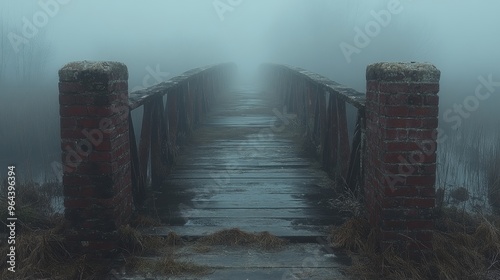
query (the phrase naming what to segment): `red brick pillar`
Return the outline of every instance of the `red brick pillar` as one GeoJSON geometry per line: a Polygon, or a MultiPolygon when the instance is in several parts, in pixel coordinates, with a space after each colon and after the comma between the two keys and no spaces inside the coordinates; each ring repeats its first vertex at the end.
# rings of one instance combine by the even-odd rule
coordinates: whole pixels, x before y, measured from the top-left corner
{"type": "Polygon", "coordinates": [[[436,130],[438,123],[438,98],[440,71],[430,64],[412,63],[377,63],[367,66],[366,123],[365,189],[365,197],[369,214],[370,223],[379,230],[381,248],[385,250],[391,243],[399,250],[407,250],[412,255],[419,255],[419,250],[432,249],[433,209],[435,204],[436,142],[436,130]]]}
{"type": "Polygon", "coordinates": [[[65,216],[68,226],[66,236],[68,243],[74,246],[76,250],[104,257],[111,255],[117,249],[116,232],[119,226],[128,222],[132,208],[132,202],[128,123],[128,72],[125,64],[114,62],[83,62],[68,63],[59,72],[59,92],[62,158],[64,175],[63,181],[65,216]]]}

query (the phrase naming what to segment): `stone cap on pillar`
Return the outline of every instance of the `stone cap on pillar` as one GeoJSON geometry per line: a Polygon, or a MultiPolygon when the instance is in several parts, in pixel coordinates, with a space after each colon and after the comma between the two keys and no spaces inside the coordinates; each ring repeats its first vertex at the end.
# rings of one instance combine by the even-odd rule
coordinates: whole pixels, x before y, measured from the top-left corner
{"type": "Polygon", "coordinates": [[[128,80],[128,71],[126,65],[120,62],[106,61],[78,61],[76,62],[72,62],[65,65],[59,70],[59,77],[60,81],[69,82],[75,82],[80,81],[96,83],[103,82],[107,82],[115,80],[128,80]]]}
{"type": "Polygon", "coordinates": [[[438,83],[440,78],[440,71],[433,65],[429,63],[403,62],[383,62],[372,64],[367,66],[366,73],[366,81],[372,80],[407,83],[407,82],[428,83],[438,83]]]}

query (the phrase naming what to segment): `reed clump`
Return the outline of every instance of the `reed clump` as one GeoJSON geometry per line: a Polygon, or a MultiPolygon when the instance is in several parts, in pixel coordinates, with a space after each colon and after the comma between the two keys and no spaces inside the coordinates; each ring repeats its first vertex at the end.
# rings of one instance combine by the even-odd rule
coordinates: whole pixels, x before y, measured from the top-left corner
{"type": "Polygon", "coordinates": [[[349,269],[349,274],[355,279],[441,279],[445,280],[460,279],[495,279],[487,278],[500,270],[500,217],[491,215],[487,216],[474,215],[465,213],[458,209],[445,207],[437,220],[433,240],[433,252],[418,262],[406,257],[405,252],[397,251],[392,247],[382,251],[378,250],[375,234],[375,230],[371,228],[367,220],[360,217],[353,217],[341,226],[333,230],[331,234],[331,246],[346,249],[353,260],[353,264],[349,269]]]}

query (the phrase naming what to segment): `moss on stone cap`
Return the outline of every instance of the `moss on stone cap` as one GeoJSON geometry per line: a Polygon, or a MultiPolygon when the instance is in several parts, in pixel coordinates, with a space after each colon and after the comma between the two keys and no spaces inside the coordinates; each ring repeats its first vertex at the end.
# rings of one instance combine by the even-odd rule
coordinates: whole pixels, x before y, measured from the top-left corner
{"type": "Polygon", "coordinates": [[[128,80],[128,71],[126,65],[120,62],[104,61],[79,61],[68,63],[59,70],[59,77],[60,81],[72,82],[76,81],[89,82],[95,82],[99,83],[117,80],[128,80]]]}
{"type": "Polygon", "coordinates": [[[384,62],[369,65],[366,70],[366,80],[375,80],[393,82],[403,82],[435,83],[439,82],[440,76],[440,72],[434,65],[427,63],[405,62],[396,62],[394,63],[384,62]]]}

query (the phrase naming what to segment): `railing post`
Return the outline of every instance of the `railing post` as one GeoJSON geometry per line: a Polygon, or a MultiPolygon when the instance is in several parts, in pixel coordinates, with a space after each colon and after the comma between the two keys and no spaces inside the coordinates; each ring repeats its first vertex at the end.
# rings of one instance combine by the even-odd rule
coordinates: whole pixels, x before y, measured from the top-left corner
{"type": "Polygon", "coordinates": [[[440,72],[432,64],[410,63],[377,63],[367,66],[366,123],[365,190],[365,196],[371,224],[379,230],[381,248],[384,249],[391,245],[395,246],[397,250],[406,250],[411,257],[419,257],[421,252],[432,249],[433,209],[435,201],[436,149],[436,130],[438,123],[438,97],[440,72]]]}
{"type": "Polygon", "coordinates": [[[64,194],[65,216],[68,226],[66,233],[66,240],[75,250],[91,254],[97,257],[110,257],[118,248],[116,233],[119,226],[127,222],[131,214],[132,204],[128,109],[128,73],[125,64],[114,62],[83,62],[68,63],[59,72],[59,91],[62,159],[64,168],[63,185],[64,194]]]}

